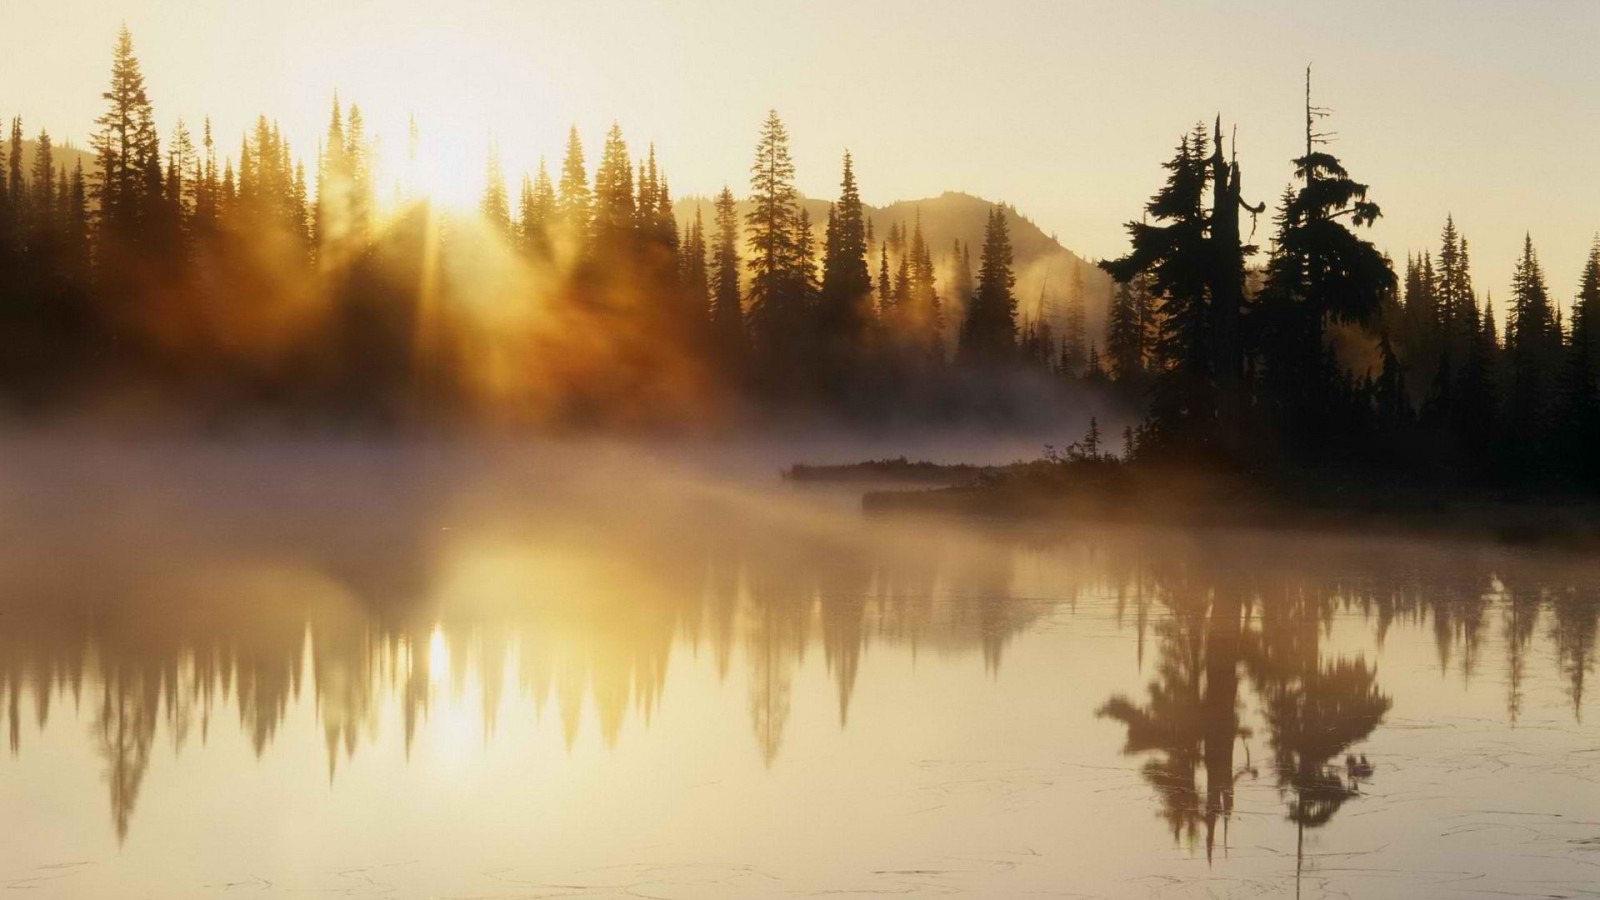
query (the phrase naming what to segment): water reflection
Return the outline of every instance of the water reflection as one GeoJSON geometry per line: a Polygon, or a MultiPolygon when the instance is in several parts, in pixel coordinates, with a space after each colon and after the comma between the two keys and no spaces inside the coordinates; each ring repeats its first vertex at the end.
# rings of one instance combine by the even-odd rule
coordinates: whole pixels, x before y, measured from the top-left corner
{"type": "Polygon", "coordinates": [[[828,673],[838,729],[850,729],[863,713],[852,706],[876,652],[973,657],[998,680],[1009,646],[1026,634],[1061,634],[1062,647],[1093,650],[1092,611],[1114,609],[1114,649],[1101,668],[1131,688],[1061,685],[1070,718],[1116,724],[1172,841],[1213,861],[1227,853],[1241,789],[1272,788],[1303,862],[1307,839],[1386,778],[1383,735],[1399,694],[1428,688],[1415,672],[1383,668],[1385,643],[1408,631],[1429,635],[1436,679],[1504,681],[1503,721],[1520,722],[1528,679],[1546,665],[1559,676],[1572,722],[1580,723],[1600,612],[1594,564],[1533,551],[1324,536],[1188,535],[1056,528],[1021,531],[862,521],[847,498],[784,495],[692,479],[631,481],[627,490],[510,466],[464,481],[451,460],[437,477],[413,460],[379,465],[349,483],[306,486],[223,467],[106,503],[94,490],[44,515],[45,489],[11,484],[0,567],[0,680],[10,752],[20,757],[60,711],[85,725],[102,769],[115,835],[129,835],[154,752],[167,740],[180,752],[222,729],[237,730],[261,756],[296,709],[314,709],[330,783],[396,720],[405,755],[438,708],[468,709],[471,740],[494,743],[510,697],[526,698],[536,716],[555,716],[568,749],[587,731],[611,748],[647,731],[675,685],[675,663],[704,659],[729,690],[743,691],[750,749],[768,768],[780,766],[800,674],[812,658],[828,673]]]}

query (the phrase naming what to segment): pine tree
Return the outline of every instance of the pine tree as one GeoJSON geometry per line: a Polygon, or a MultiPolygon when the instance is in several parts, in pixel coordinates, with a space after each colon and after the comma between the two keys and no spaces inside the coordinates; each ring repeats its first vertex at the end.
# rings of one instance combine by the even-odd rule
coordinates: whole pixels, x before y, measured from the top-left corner
{"type": "Polygon", "coordinates": [[[554,227],[558,214],[558,201],[544,158],[541,157],[537,174],[530,185],[525,185],[524,198],[519,212],[520,244],[524,252],[539,260],[547,260],[551,253],[550,230],[554,227]]]}
{"type": "Polygon", "coordinates": [[[1142,331],[1131,283],[1120,283],[1115,289],[1108,316],[1106,343],[1111,378],[1120,383],[1137,381],[1143,373],[1142,348],[1142,331]]]}
{"type": "Polygon", "coordinates": [[[959,352],[964,361],[980,364],[993,364],[1007,362],[1015,355],[1017,302],[1014,293],[1013,253],[1004,208],[998,205],[990,210],[986,224],[977,286],[963,323],[959,352]]]}
{"type": "Polygon", "coordinates": [[[746,216],[747,244],[750,252],[749,267],[748,307],[752,333],[759,354],[768,359],[779,352],[793,349],[791,343],[798,334],[802,295],[798,274],[800,250],[797,244],[798,205],[794,184],[794,167],[789,154],[787,132],[774,109],[763,123],[751,172],[751,209],[746,216]]]}
{"type": "Polygon", "coordinates": [[[1568,342],[1562,366],[1559,403],[1564,455],[1567,465],[1591,484],[1600,473],[1600,466],[1595,462],[1594,449],[1600,442],[1600,318],[1600,237],[1592,245],[1581,274],[1578,292],[1573,304],[1568,342]]]}
{"type": "Polygon", "coordinates": [[[813,303],[820,290],[814,230],[808,210],[801,208],[796,226],[795,244],[796,248],[795,270],[797,299],[806,309],[813,303]]]}
{"type": "Polygon", "coordinates": [[[134,55],[131,34],[125,26],[120,29],[114,53],[110,88],[101,96],[107,103],[107,111],[95,121],[97,129],[91,141],[98,163],[92,197],[107,237],[118,242],[136,242],[144,233],[143,228],[153,205],[159,196],[159,185],[152,191],[151,171],[159,171],[159,145],[152,109],[139,63],[134,55]]]}
{"type": "Polygon", "coordinates": [[[1089,339],[1087,326],[1083,279],[1079,264],[1074,262],[1072,289],[1068,295],[1064,311],[1063,362],[1067,374],[1073,377],[1081,377],[1085,371],[1089,339]]]}
{"type": "Polygon", "coordinates": [[[886,321],[892,318],[895,310],[895,300],[889,272],[887,240],[880,243],[880,256],[876,290],[878,297],[878,314],[880,318],[886,321]]]}
{"type": "Polygon", "coordinates": [[[687,229],[682,247],[682,283],[688,307],[692,310],[695,320],[700,323],[709,323],[712,318],[710,283],[702,210],[697,203],[694,217],[687,229]]]}
{"type": "Polygon", "coordinates": [[[570,129],[557,190],[556,211],[556,222],[566,239],[580,248],[584,246],[590,233],[593,201],[586,174],[583,149],[576,127],[570,129]]]}
{"type": "Polygon", "coordinates": [[[732,367],[741,359],[745,333],[744,319],[741,302],[741,263],[738,248],[739,223],[734,198],[730,190],[725,186],[716,198],[715,207],[716,244],[711,261],[711,319],[713,340],[724,365],[732,367]]]}
{"type": "Polygon", "coordinates": [[[364,120],[358,106],[351,104],[346,118],[345,157],[349,180],[348,192],[349,226],[350,234],[357,246],[365,246],[370,237],[373,218],[372,151],[365,132],[364,120]]]}
{"type": "Polygon", "coordinates": [[[12,212],[16,223],[19,227],[26,215],[28,203],[27,186],[24,174],[23,155],[23,132],[21,116],[12,119],[7,167],[8,194],[13,199],[12,212]]]}
{"type": "Polygon", "coordinates": [[[511,214],[508,197],[499,157],[498,146],[491,144],[486,162],[485,185],[479,206],[480,214],[494,232],[503,238],[509,240],[512,234],[511,214]]]}
{"type": "Polygon", "coordinates": [[[350,227],[349,195],[350,187],[350,172],[345,140],[342,111],[337,93],[334,93],[330,121],[318,163],[316,201],[313,216],[314,240],[320,254],[337,252],[337,246],[346,240],[350,227]]]}
{"type": "Polygon", "coordinates": [[[41,130],[36,140],[33,162],[31,168],[31,184],[28,194],[32,214],[37,222],[49,224],[53,216],[56,198],[53,148],[47,131],[41,130]]]}
{"type": "Polygon", "coordinates": [[[870,313],[871,277],[867,263],[868,240],[863,206],[854,174],[851,156],[848,151],[844,154],[839,199],[831,208],[826,231],[822,279],[817,312],[817,328],[824,345],[837,352],[851,347],[863,338],[870,313]]]}
{"type": "Polygon", "coordinates": [[[619,125],[613,124],[607,135],[595,176],[594,199],[594,213],[592,231],[596,253],[619,249],[635,233],[637,212],[633,184],[633,169],[619,125]]]}
{"type": "Polygon", "coordinates": [[[519,186],[516,219],[514,230],[518,249],[528,255],[532,255],[532,247],[536,240],[531,236],[538,233],[537,226],[532,225],[535,215],[533,211],[534,201],[533,179],[524,172],[519,186]]]}
{"type": "Polygon", "coordinates": [[[952,246],[950,286],[948,292],[948,301],[952,308],[952,315],[962,315],[970,301],[975,289],[969,248],[957,239],[952,246]]]}
{"type": "Polygon", "coordinates": [[[907,293],[912,330],[911,336],[919,355],[936,362],[942,362],[944,342],[944,317],[942,301],[937,291],[934,266],[930,251],[924,238],[919,210],[916,217],[907,255],[909,259],[907,293]]]}
{"type": "Polygon", "coordinates": [[[1526,460],[1541,450],[1552,421],[1555,382],[1561,347],[1561,337],[1543,273],[1529,235],[1525,237],[1523,252],[1513,273],[1512,296],[1505,339],[1511,387],[1507,402],[1507,418],[1516,457],[1526,460]]]}
{"type": "Polygon", "coordinates": [[[1336,426],[1348,409],[1345,378],[1324,338],[1329,323],[1365,325],[1375,320],[1396,281],[1388,259],[1350,229],[1371,226],[1381,214],[1379,206],[1368,198],[1368,186],[1354,181],[1336,158],[1318,148],[1312,123],[1317,110],[1310,106],[1308,73],[1306,154],[1295,161],[1299,189],[1290,192],[1280,210],[1262,303],[1269,327],[1263,349],[1268,409],[1293,446],[1308,452],[1327,452],[1331,439],[1348,436],[1349,431],[1336,426]]]}
{"type": "Polygon", "coordinates": [[[1149,221],[1130,222],[1125,226],[1133,243],[1129,255],[1100,264],[1120,284],[1144,276],[1151,293],[1161,298],[1158,333],[1154,348],[1154,385],[1143,447],[1162,452],[1205,448],[1217,442],[1218,392],[1214,368],[1213,321],[1207,303],[1215,256],[1209,240],[1210,216],[1204,202],[1209,179],[1207,135],[1202,125],[1181,138],[1172,158],[1164,166],[1168,174],[1164,185],[1145,206],[1149,221]]]}

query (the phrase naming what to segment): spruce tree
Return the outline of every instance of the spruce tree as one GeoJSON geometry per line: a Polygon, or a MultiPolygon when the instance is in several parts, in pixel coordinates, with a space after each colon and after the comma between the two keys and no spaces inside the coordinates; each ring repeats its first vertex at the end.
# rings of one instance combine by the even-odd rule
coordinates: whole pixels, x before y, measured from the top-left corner
{"type": "Polygon", "coordinates": [[[106,237],[119,242],[136,242],[144,232],[142,228],[154,202],[150,180],[151,170],[159,170],[159,143],[150,102],[138,60],[134,55],[131,34],[125,26],[120,29],[114,53],[110,86],[102,96],[108,108],[95,122],[97,129],[91,141],[98,163],[92,194],[106,237]]]}
{"type": "Polygon", "coordinates": [[[1138,380],[1143,373],[1141,324],[1139,320],[1132,285],[1126,282],[1117,285],[1109,309],[1106,339],[1107,356],[1112,380],[1121,383],[1128,383],[1138,380]]]}
{"type": "Polygon", "coordinates": [[[23,129],[21,116],[12,118],[7,166],[8,194],[13,199],[12,212],[15,223],[19,226],[25,217],[28,203],[27,184],[24,173],[23,154],[23,129]]]}
{"type": "Polygon", "coordinates": [[[1379,206],[1368,198],[1368,186],[1354,181],[1336,157],[1320,149],[1312,124],[1317,108],[1310,106],[1308,77],[1306,153],[1295,161],[1295,174],[1300,183],[1281,206],[1262,300],[1266,337],[1263,349],[1268,410],[1295,449],[1321,453],[1332,449],[1331,439],[1347,437],[1350,432],[1337,426],[1350,411],[1345,373],[1339,368],[1325,339],[1329,323],[1364,325],[1373,322],[1396,283],[1388,258],[1350,229],[1371,226],[1381,214],[1379,206]]]}
{"type": "Polygon", "coordinates": [[[1559,403],[1564,460],[1573,473],[1592,484],[1600,473],[1594,450],[1600,443],[1600,318],[1600,237],[1592,245],[1584,266],[1572,310],[1568,341],[1562,366],[1559,403]]]}
{"type": "Polygon", "coordinates": [[[944,317],[942,302],[937,290],[934,266],[930,251],[924,238],[919,209],[915,222],[907,253],[908,265],[907,298],[912,329],[911,336],[917,354],[933,361],[942,361],[944,317]]]}
{"type": "Polygon", "coordinates": [[[591,226],[593,200],[586,173],[583,148],[576,127],[572,126],[569,130],[568,140],[563,159],[556,197],[555,218],[564,240],[579,248],[586,245],[591,226]]]}
{"type": "Polygon", "coordinates": [[[1067,374],[1073,377],[1081,377],[1085,372],[1089,339],[1087,326],[1084,284],[1079,264],[1075,262],[1071,289],[1067,297],[1064,313],[1063,352],[1063,364],[1067,374]]]}
{"type": "Polygon", "coordinates": [[[607,134],[600,161],[595,172],[594,209],[592,232],[596,253],[615,251],[623,247],[636,231],[637,215],[632,166],[620,127],[614,123],[607,134]]]}
{"type": "Polygon", "coordinates": [[[1544,448],[1554,411],[1553,403],[1561,346],[1561,336],[1541,266],[1529,235],[1525,237],[1523,252],[1513,273],[1512,296],[1505,339],[1511,385],[1506,411],[1513,456],[1525,463],[1544,448]]]}
{"type": "Polygon", "coordinates": [[[711,318],[713,341],[724,367],[736,365],[741,358],[745,335],[745,327],[741,301],[741,263],[738,247],[740,226],[734,198],[730,190],[725,186],[715,200],[715,246],[710,263],[711,291],[711,318]]]}
{"type": "Polygon", "coordinates": [[[550,231],[554,227],[558,214],[558,203],[554,186],[549,175],[545,160],[541,157],[537,174],[528,188],[520,214],[520,242],[524,252],[539,260],[548,260],[551,253],[550,231]]]}
{"type": "Polygon", "coordinates": [[[492,230],[503,239],[509,240],[512,234],[510,206],[499,157],[498,147],[492,144],[488,153],[485,170],[485,185],[479,206],[479,213],[492,230]]]}
{"type": "Polygon", "coordinates": [[[867,263],[868,240],[864,210],[853,170],[851,154],[847,151],[843,158],[839,200],[831,207],[825,238],[823,273],[816,318],[819,337],[831,353],[838,353],[854,347],[863,337],[870,314],[872,283],[867,263]]]}
{"type": "Polygon", "coordinates": [[[791,351],[799,331],[803,293],[799,271],[800,250],[797,240],[799,213],[794,181],[794,166],[789,153],[787,131],[774,109],[763,123],[751,172],[751,208],[746,217],[749,281],[747,306],[753,340],[761,357],[770,361],[779,353],[791,351]]]}
{"type": "Polygon", "coordinates": [[[880,256],[876,290],[878,297],[878,314],[881,319],[887,320],[892,317],[895,308],[893,292],[889,271],[887,241],[880,242],[880,256]]]}
{"type": "Polygon", "coordinates": [[[959,353],[964,361],[982,366],[1009,362],[1016,353],[1016,326],[1017,302],[1014,293],[1013,253],[1004,208],[997,205],[991,208],[986,223],[977,285],[961,329],[959,353]]]}
{"type": "Polygon", "coordinates": [[[1213,322],[1207,302],[1215,254],[1210,244],[1210,215],[1204,202],[1210,175],[1205,128],[1199,126],[1181,138],[1173,156],[1165,165],[1167,181],[1146,205],[1146,220],[1126,224],[1132,245],[1129,255],[1100,263],[1116,282],[1127,284],[1143,274],[1151,292],[1161,298],[1158,333],[1154,347],[1155,379],[1143,447],[1163,453],[1206,448],[1216,443],[1218,395],[1214,365],[1213,322]]]}
{"type": "Polygon", "coordinates": [[[711,323],[713,312],[711,305],[710,280],[702,210],[697,203],[694,217],[687,229],[682,246],[682,276],[681,280],[687,304],[698,323],[711,323]]]}
{"type": "Polygon", "coordinates": [[[345,156],[349,180],[348,193],[349,232],[358,247],[365,246],[370,237],[374,214],[374,200],[372,180],[372,150],[365,132],[364,119],[357,105],[351,103],[346,119],[345,156]]]}

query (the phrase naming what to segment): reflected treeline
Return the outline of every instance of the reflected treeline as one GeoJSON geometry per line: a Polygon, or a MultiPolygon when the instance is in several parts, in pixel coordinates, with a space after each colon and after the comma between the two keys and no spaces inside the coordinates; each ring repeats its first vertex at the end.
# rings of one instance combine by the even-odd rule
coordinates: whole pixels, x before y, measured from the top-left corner
{"type": "Polygon", "coordinates": [[[0,557],[0,684],[11,752],[26,752],[25,726],[43,728],[62,703],[83,710],[105,768],[116,832],[126,835],[153,746],[169,740],[179,749],[220,727],[237,728],[258,755],[267,749],[291,712],[310,703],[325,737],[329,777],[389,722],[403,727],[406,754],[435,704],[480,703],[485,740],[491,739],[508,694],[530,699],[538,716],[556,715],[569,748],[588,727],[609,747],[632,718],[645,725],[661,701],[672,655],[709,653],[722,678],[745,689],[757,751],[769,766],[780,754],[796,671],[817,651],[837,685],[839,722],[844,727],[862,658],[876,642],[972,653],[997,669],[1006,643],[1037,617],[1036,605],[1008,603],[1013,549],[1004,542],[966,540],[950,529],[876,534],[854,514],[697,485],[645,488],[629,501],[597,489],[590,480],[556,491],[516,484],[433,486],[413,473],[374,500],[365,489],[397,473],[380,459],[366,479],[286,497],[284,484],[242,485],[222,472],[231,512],[220,512],[200,491],[132,503],[127,515],[44,517],[0,557]]]}
{"type": "Polygon", "coordinates": [[[1234,535],[1199,539],[1140,540],[1115,547],[1106,565],[1120,620],[1132,605],[1142,655],[1147,629],[1157,642],[1152,678],[1142,699],[1115,694],[1096,711],[1126,727],[1125,753],[1145,758],[1142,772],[1160,796],[1162,815],[1176,839],[1193,847],[1203,838],[1208,859],[1225,836],[1238,781],[1270,773],[1300,834],[1327,824],[1375,770],[1364,753],[1352,752],[1380,726],[1393,705],[1373,659],[1331,649],[1335,618],[1363,623],[1380,649],[1394,627],[1432,630],[1439,668],[1470,682],[1481,666],[1485,645],[1503,648],[1507,719],[1514,725],[1522,711],[1523,683],[1534,638],[1544,633],[1576,717],[1581,717],[1584,682],[1593,664],[1595,628],[1600,619],[1600,570],[1591,562],[1529,550],[1308,536],[1294,539],[1234,535]],[[1250,746],[1264,736],[1269,758],[1250,759],[1250,746]]]}
{"type": "Polygon", "coordinates": [[[673,656],[705,656],[733,689],[745,691],[754,747],[769,766],[780,756],[800,666],[818,652],[836,689],[839,727],[847,727],[862,661],[875,645],[972,654],[997,671],[1008,643],[1035,623],[1049,601],[1112,597],[1120,621],[1138,634],[1130,662],[1153,673],[1145,697],[1111,697],[1098,712],[1127,726],[1127,752],[1141,755],[1174,835],[1213,846],[1232,809],[1234,783],[1266,770],[1276,777],[1292,820],[1307,828],[1325,824],[1352,795],[1359,772],[1343,761],[1382,722],[1392,703],[1372,660],[1329,650],[1334,618],[1362,622],[1379,643],[1396,627],[1433,629],[1440,668],[1472,679],[1489,647],[1504,652],[1507,716],[1516,721],[1536,636],[1545,638],[1578,714],[1600,614],[1594,566],[1525,552],[1328,539],[1094,533],[1089,536],[975,532],[955,526],[871,523],[813,496],[790,498],[661,475],[636,461],[552,479],[553,465],[480,465],[481,479],[462,479],[460,459],[437,467],[370,451],[316,451],[327,480],[308,485],[199,457],[174,481],[121,462],[65,491],[52,480],[2,484],[0,694],[12,753],[64,703],[89,727],[105,770],[116,832],[126,834],[154,746],[204,741],[214,728],[235,729],[261,754],[294,709],[313,709],[325,739],[329,776],[387,727],[402,727],[406,753],[436,704],[478,704],[487,741],[512,695],[530,699],[538,716],[555,715],[569,746],[587,729],[611,746],[633,721],[644,727],[663,699],[673,656]],[[111,494],[113,483],[145,485],[137,497],[111,494]],[[1268,759],[1249,756],[1264,738],[1268,759]]]}

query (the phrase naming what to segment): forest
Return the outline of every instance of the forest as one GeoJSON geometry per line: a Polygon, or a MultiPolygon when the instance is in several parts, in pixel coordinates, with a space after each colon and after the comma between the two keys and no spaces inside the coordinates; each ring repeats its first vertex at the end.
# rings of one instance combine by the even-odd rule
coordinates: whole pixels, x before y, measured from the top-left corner
{"type": "MultiPolygon", "coordinates": [[[[90,163],[12,118],[0,199],[0,402],[17,420],[94,413],[225,425],[254,419],[314,428],[409,428],[495,423],[542,430],[714,428],[784,420],[882,425],[974,419],[996,427],[1036,414],[1095,409],[1128,422],[1120,455],[1106,451],[1098,429],[1059,460],[1133,460],[1258,471],[1319,467],[1438,482],[1590,488],[1600,483],[1600,372],[1594,318],[1600,298],[1600,245],[1588,256],[1568,315],[1554,300],[1530,236],[1519,260],[1502,319],[1472,282],[1467,239],[1446,215],[1439,247],[1408,256],[1403,272],[1360,233],[1382,210],[1325,145],[1307,74],[1305,149],[1273,211],[1247,193],[1219,117],[1182,133],[1155,194],[1129,225],[1127,255],[1098,264],[1116,282],[1102,328],[1089,328],[1081,273],[1057,326],[1020,303],[1006,205],[991,205],[980,246],[930,247],[919,221],[879,223],[867,216],[848,152],[825,221],[814,221],[797,190],[786,127],[775,111],[760,126],[742,212],[730,187],[682,222],[654,148],[633,154],[617,125],[606,135],[591,176],[576,128],[558,165],[509,181],[491,151],[476,212],[450,212],[386,179],[358,106],[333,99],[326,132],[309,167],[266,115],[230,154],[206,121],[195,135],[181,122],[162,140],[130,34],[121,31],[89,150],[90,163]]],[[[413,145],[388,166],[414,163],[413,145]]]]}

